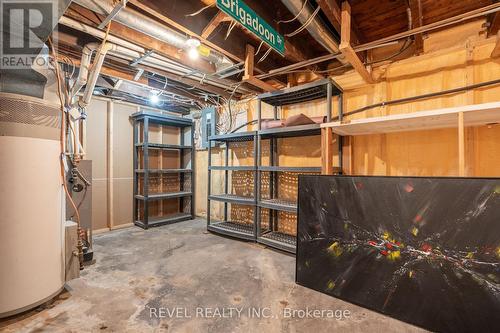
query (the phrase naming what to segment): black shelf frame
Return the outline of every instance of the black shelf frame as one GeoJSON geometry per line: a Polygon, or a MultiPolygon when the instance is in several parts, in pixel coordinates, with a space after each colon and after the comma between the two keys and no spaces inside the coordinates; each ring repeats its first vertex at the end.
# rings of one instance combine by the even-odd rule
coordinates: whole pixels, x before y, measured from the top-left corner
{"type": "Polygon", "coordinates": [[[185,188],[185,174],[193,172],[195,165],[194,132],[192,119],[169,115],[158,112],[146,111],[141,111],[130,115],[133,122],[133,139],[134,143],[133,158],[134,177],[133,186],[134,199],[133,200],[133,214],[134,224],[144,229],[178,222],[187,220],[194,219],[194,202],[195,180],[191,175],[191,184],[190,188],[185,188]],[[190,168],[154,169],[149,168],[149,149],[173,149],[180,150],[180,166],[184,166],[184,152],[190,149],[190,168]],[[156,200],[179,198],[180,204],[180,208],[184,210],[184,198],[190,197],[190,206],[189,213],[181,212],[160,217],[149,217],[149,203],[156,200]],[[165,174],[177,173],[180,177],[180,191],[167,193],[150,193],[149,186],[149,176],[154,173],[165,174]],[[149,142],[149,126],[151,123],[180,128],[180,144],[173,144],[153,143],[149,142]],[[138,160],[138,155],[139,149],[143,151],[143,169],[139,169],[138,160]],[[139,201],[144,203],[143,219],[139,220],[139,201]],[[143,189],[142,194],[139,194],[139,175],[143,175],[143,189]],[[139,127],[142,122],[143,142],[139,142],[139,127]],[[186,131],[190,131],[190,143],[185,142],[186,131]]]}
{"type": "Polygon", "coordinates": [[[314,173],[321,172],[321,167],[293,167],[281,166],[277,166],[271,165],[273,166],[262,166],[258,167],[258,170],[262,172],[284,172],[303,173],[314,173]]]}
{"type": "MultiPolygon", "coordinates": [[[[173,150],[178,149],[192,149],[193,147],[188,145],[184,145],[166,144],[152,143],[148,143],[148,148],[151,149],[169,149],[173,150]]],[[[144,147],[144,143],[138,143],[134,145],[137,147],[144,147]]]]}
{"type": "Polygon", "coordinates": [[[210,165],[209,170],[218,170],[239,171],[252,171],[256,170],[255,166],[211,166],[210,165]]]}
{"type": "Polygon", "coordinates": [[[249,132],[241,132],[210,136],[208,147],[208,160],[207,215],[207,229],[211,232],[245,240],[255,241],[256,237],[257,227],[255,223],[257,219],[256,215],[257,211],[256,198],[257,190],[256,186],[257,172],[257,162],[256,158],[257,150],[257,131],[251,131],[249,132]],[[245,197],[229,194],[229,171],[253,171],[254,189],[253,197],[245,197]],[[253,142],[253,152],[254,166],[229,166],[229,158],[230,144],[237,142],[253,142]],[[253,207],[253,225],[248,225],[228,220],[228,203],[240,204],[253,207]],[[212,171],[224,171],[224,193],[220,194],[211,194],[211,183],[212,171]],[[220,143],[224,148],[224,166],[212,166],[212,142],[220,143]],[[211,201],[219,201],[224,203],[224,215],[222,221],[212,221],[211,216],[211,201]]]}
{"type": "MultiPolygon", "coordinates": [[[[296,236],[284,234],[278,231],[278,211],[285,211],[297,214],[297,204],[286,203],[279,199],[278,187],[279,172],[291,172],[299,174],[321,172],[321,167],[291,167],[278,165],[278,138],[303,137],[317,135],[321,135],[320,124],[303,125],[266,129],[262,129],[262,103],[273,105],[274,115],[274,120],[278,120],[278,107],[309,102],[320,99],[326,99],[326,121],[330,122],[332,118],[332,96],[339,96],[339,117],[341,121],[343,114],[342,103],[343,91],[332,79],[324,79],[318,81],[294,87],[262,94],[258,96],[257,115],[258,128],[257,143],[257,179],[256,183],[257,191],[256,197],[257,201],[257,210],[255,223],[257,227],[257,242],[273,248],[296,254],[296,236]],[[264,199],[261,192],[262,172],[270,172],[270,189],[268,198],[264,199]],[[270,166],[262,166],[262,140],[269,140],[270,146],[270,166]],[[264,231],[261,224],[261,209],[269,209],[269,229],[264,231]]],[[[338,167],[334,168],[336,172],[341,173],[342,167],[342,137],[339,137],[338,143],[339,155],[338,167]]]]}
{"type": "Polygon", "coordinates": [[[276,249],[295,254],[296,250],[296,237],[291,235],[286,234],[276,231],[269,231],[264,233],[259,237],[258,242],[262,244],[276,249]]]}
{"type": "Polygon", "coordinates": [[[258,202],[258,206],[262,208],[266,208],[272,210],[282,211],[294,213],[297,213],[297,203],[295,202],[285,200],[277,199],[263,199],[258,202]]]}

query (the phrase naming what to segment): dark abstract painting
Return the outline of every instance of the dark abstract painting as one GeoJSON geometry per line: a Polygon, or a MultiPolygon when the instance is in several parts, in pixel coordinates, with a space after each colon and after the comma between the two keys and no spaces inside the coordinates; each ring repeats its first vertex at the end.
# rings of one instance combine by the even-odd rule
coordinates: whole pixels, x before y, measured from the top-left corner
{"type": "Polygon", "coordinates": [[[297,263],[296,279],[298,284],[311,288],[433,331],[446,332],[500,332],[500,179],[462,178],[353,177],[343,176],[300,176],[297,263]]]}

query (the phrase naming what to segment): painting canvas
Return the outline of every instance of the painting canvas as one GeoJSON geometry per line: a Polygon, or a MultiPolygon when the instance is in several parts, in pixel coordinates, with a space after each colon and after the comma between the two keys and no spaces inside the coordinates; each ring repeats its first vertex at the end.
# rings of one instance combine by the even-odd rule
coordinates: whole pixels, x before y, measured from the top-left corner
{"type": "Polygon", "coordinates": [[[299,176],[298,240],[296,282],[301,285],[433,331],[446,332],[500,332],[500,179],[464,178],[360,177],[336,176],[299,176]]]}

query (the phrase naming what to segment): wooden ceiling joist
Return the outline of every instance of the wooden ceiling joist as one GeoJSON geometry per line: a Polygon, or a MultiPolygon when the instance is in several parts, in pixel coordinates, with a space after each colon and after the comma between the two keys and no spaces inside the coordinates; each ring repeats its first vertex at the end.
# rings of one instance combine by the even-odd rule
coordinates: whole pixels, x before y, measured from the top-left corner
{"type": "Polygon", "coordinates": [[[219,25],[220,23],[231,20],[222,12],[220,10],[212,19],[206,27],[204,28],[202,34],[201,32],[201,37],[206,39],[210,36],[219,25]]]}
{"type": "Polygon", "coordinates": [[[346,1],[342,2],[341,23],[341,42],[339,47],[340,51],[357,72],[363,79],[366,83],[375,83],[370,72],[365,66],[356,53],[353,48],[351,44],[351,8],[350,4],[346,1]]]}
{"type": "Polygon", "coordinates": [[[275,87],[259,79],[254,76],[254,58],[255,50],[253,46],[247,43],[246,48],[246,53],[244,69],[245,69],[243,79],[242,77],[242,82],[245,82],[261,89],[265,91],[273,91],[277,90],[275,87]]]}
{"type": "Polygon", "coordinates": [[[500,31],[498,31],[497,34],[497,38],[495,46],[491,54],[491,58],[493,58],[500,57],[500,31]]]}
{"type": "Polygon", "coordinates": [[[500,28],[500,12],[496,12],[496,13],[492,15],[490,19],[489,18],[488,36],[493,36],[497,34],[499,32],[500,28]]]}
{"type": "MultiPolygon", "coordinates": [[[[121,80],[144,87],[148,88],[161,89],[161,87],[154,86],[150,83],[148,79],[143,76],[137,78],[135,73],[126,70],[122,70],[115,66],[111,67],[110,65],[104,64],[101,68],[100,74],[117,80],[121,80]]],[[[65,49],[58,48],[58,54],[64,54],[65,57],[58,56],[59,62],[64,63],[69,58],[74,66],[80,67],[81,63],[81,59],[78,57],[68,53],[65,49]]],[[[170,86],[166,91],[174,94],[180,96],[190,99],[194,100],[201,103],[205,103],[205,101],[201,98],[188,93],[176,88],[170,86]]],[[[63,48],[66,44],[59,37],[58,42],[62,42],[58,46],[63,48]]]]}
{"type": "MultiPolygon", "coordinates": [[[[421,0],[409,0],[410,7],[412,19],[412,27],[409,28],[411,29],[422,27],[423,23],[422,5],[421,0]]],[[[415,46],[415,54],[418,55],[424,52],[423,45],[423,34],[418,34],[414,36],[415,46]]]]}
{"type": "MultiPolygon", "coordinates": [[[[188,57],[186,53],[181,52],[176,48],[166,43],[145,34],[113,21],[110,30],[110,34],[128,41],[132,41],[136,44],[149,50],[153,50],[157,54],[162,55],[178,62],[183,65],[199,70],[205,73],[215,73],[215,67],[207,61],[194,61],[188,57]]],[[[72,4],[65,14],[66,16],[89,25],[97,26],[104,17],[76,4],[72,4]]]]}
{"type": "MultiPolygon", "coordinates": [[[[336,30],[340,33],[341,31],[341,9],[338,4],[336,0],[317,0],[317,4],[318,4],[325,15],[336,30]]],[[[356,25],[352,21],[351,28],[351,40],[353,44],[360,44],[360,32],[356,29],[356,25]]]]}
{"type": "Polygon", "coordinates": [[[215,50],[223,54],[232,60],[239,62],[243,62],[243,59],[229,52],[223,48],[213,43],[185,27],[164,15],[156,11],[142,3],[138,0],[129,0],[128,3],[131,4],[137,8],[154,17],[160,21],[182,32],[191,37],[199,39],[202,43],[215,50]]]}

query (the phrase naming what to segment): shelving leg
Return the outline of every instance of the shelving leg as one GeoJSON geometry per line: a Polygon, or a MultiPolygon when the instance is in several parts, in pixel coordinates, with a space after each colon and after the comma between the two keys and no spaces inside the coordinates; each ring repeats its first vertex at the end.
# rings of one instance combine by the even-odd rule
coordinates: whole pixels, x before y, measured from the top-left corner
{"type": "Polygon", "coordinates": [[[143,162],[144,166],[143,190],[144,200],[143,221],[146,229],[148,229],[149,223],[149,204],[148,200],[149,190],[149,119],[146,117],[143,122],[143,162]]]}
{"type": "Polygon", "coordinates": [[[210,197],[211,191],[211,169],[210,171],[211,163],[211,143],[209,140],[208,144],[208,148],[207,155],[208,153],[207,160],[208,168],[207,185],[207,226],[210,225],[210,218],[211,214],[210,207],[211,209],[210,199],[208,199],[210,197]]]}
{"type": "Polygon", "coordinates": [[[194,127],[190,125],[191,140],[191,144],[190,142],[191,148],[191,170],[192,168],[191,177],[191,210],[190,208],[191,213],[191,217],[194,218],[195,216],[195,155],[194,134],[194,127]]]}
{"type": "MultiPolygon", "coordinates": [[[[229,189],[229,171],[225,168],[224,175],[224,180],[225,184],[224,185],[224,192],[227,196],[229,189]]],[[[225,158],[224,156],[225,162],[225,166],[228,167],[229,163],[229,142],[226,142],[225,153],[225,158]]],[[[224,222],[228,222],[228,203],[224,201],[224,222]]]]}
{"type": "MultiPolygon", "coordinates": [[[[179,168],[184,168],[184,152],[183,150],[179,150],[179,165],[180,163],[179,168]]],[[[184,185],[185,177],[184,173],[180,173],[179,177],[180,179],[180,191],[184,191],[184,185]]],[[[184,137],[184,130],[185,129],[181,128],[179,129],[180,135],[180,145],[183,146],[185,142],[184,137]]],[[[180,196],[179,201],[179,211],[184,212],[184,198],[180,196]]]]}
{"type": "Polygon", "coordinates": [[[134,145],[133,156],[133,168],[134,172],[133,187],[133,192],[134,196],[133,201],[133,222],[138,221],[138,212],[137,201],[138,201],[135,197],[138,191],[138,174],[134,171],[139,168],[138,165],[138,151],[139,147],[135,146],[139,143],[138,127],[138,123],[134,120],[133,125],[133,141],[134,145]]]}
{"type": "Polygon", "coordinates": [[[255,167],[254,174],[254,228],[254,236],[256,237],[258,234],[258,230],[257,228],[258,222],[257,216],[260,215],[260,211],[257,206],[258,200],[258,189],[257,185],[258,172],[257,153],[258,149],[257,144],[257,139],[258,141],[257,135],[254,135],[253,145],[253,149],[254,167],[255,167]]]}
{"type": "MultiPolygon", "coordinates": [[[[256,147],[257,149],[255,153],[256,160],[256,177],[254,186],[256,187],[256,212],[255,216],[256,232],[256,236],[259,237],[261,236],[261,209],[258,205],[261,199],[261,173],[258,169],[261,165],[261,138],[257,133],[254,140],[257,142],[256,147]]],[[[257,126],[258,130],[261,130],[261,123],[262,103],[259,98],[257,101],[257,126]]]]}

